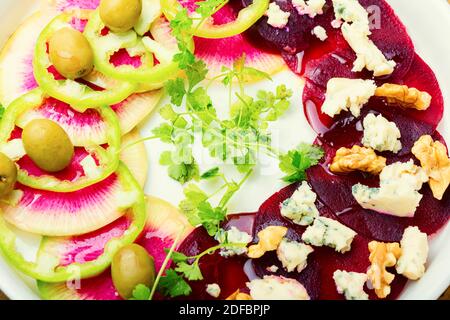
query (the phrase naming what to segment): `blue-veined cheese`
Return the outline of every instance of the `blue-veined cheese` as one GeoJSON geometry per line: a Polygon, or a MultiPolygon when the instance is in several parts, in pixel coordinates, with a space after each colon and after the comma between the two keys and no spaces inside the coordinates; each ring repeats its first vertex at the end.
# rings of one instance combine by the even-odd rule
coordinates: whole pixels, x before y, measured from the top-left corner
{"type": "Polygon", "coordinates": [[[376,116],[371,113],[365,117],[363,121],[364,133],[363,137],[362,142],[365,147],[369,147],[375,150],[380,152],[387,151],[391,151],[397,153],[401,150],[402,146],[400,140],[401,134],[399,129],[394,122],[389,121],[381,115],[376,116]]]}
{"type": "Polygon", "coordinates": [[[353,72],[360,72],[365,68],[370,71],[373,71],[374,76],[380,76],[392,74],[396,65],[395,61],[387,59],[375,44],[368,38],[371,34],[369,23],[368,13],[360,3],[356,0],[333,0],[333,3],[336,19],[345,21],[341,27],[342,32],[345,39],[356,54],[357,58],[354,62],[353,72]]]}
{"type": "Polygon", "coordinates": [[[302,236],[302,239],[305,243],[320,247],[323,246],[328,246],[335,249],[337,252],[344,253],[351,250],[351,244],[354,238],[357,234],[356,232],[337,221],[329,218],[321,217],[315,218],[314,225],[308,227],[302,236]]]}
{"type": "Polygon", "coordinates": [[[427,260],[429,248],[428,247],[428,239],[427,234],[420,231],[418,227],[407,227],[404,232],[400,243],[402,251],[401,255],[397,262],[396,267],[397,272],[412,280],[418,280],[425,274],[425,265],[427,260]]]}
{"type": "Polygon", "coordinates": [[[367,274],[363,273],[351,272],[337,270],[333,273],[333,277],[338,293],[343,294],[347,300],[368,300],[369,296],[364,290],[364,286],[368,278],[367,274]]]}
{"type": "MultiPolygon", "coordinates": [[[[252,236],[245,232],[241,231],[234,226],[229,229],[230,230],[225,231],[222,229],[216,234],[215,238],[219,243],[224,244],[241,244],[246,245],[252,241],[252,236]]],[[[243,254],[247,252],[247,247],[233,247],[229,247],[221,248],[220,255],[224,257],[230,257],[235,255],[239,255],[243,254]]]]}
{"type": "Polygon", "coordinates": [[[323,14],[323,8],[326,2],[326,0],[292,0],[293,5],[297,10],[299,14],[304,15],[306,14],[313,18],[317,15],[323,14]]]}
{"type": "Polygon", "coordinates": [[[399,162],[386,166],[380,174],[380,188],[370,188],[361,184],[354,185],[352,189],[352,193],[357,202],[364,208],[387,214],[394,215],[400,217],[412,217],[420,203],[422,196],[418,191],[422,188],[423,183],[428,182],[428,177],[425,171],[414,164],[413,159],[405,163],[399,162]]]}
{"type": "Polygon", "coordinates": [[[377,88],[374,81],[370,80],[339,78],[333,78],[328,81],[325,100],[321,108],[322,112],[331,117],[339,114],[343,111],[350,111],[354,117],[359,117],[362,108],[369,100],[374,95],[377,88]]]}
{"type": "Polygon", "coordinates": [[[319,214],[317,209],[315,203],[317,196],[311,189],[307,183],[308,182],[303,182],[290,198],[287,199],[281,204],[280,209],[281,215],[291,220],[295,223],[303,226],[311,224],[314,220],[319,214]]]}
{"type": "Polygon", "coordinates": [[[257,279],[253,280],[246,285],[250,290],[250,296],[255,300],[310,300],[309,296],[306,290],[302,284],[296,280],[279,276],[264,276],[264,279],[257,279]]]}
{"type": "Polygon", "coordinates": [[[328,37],[326,30],[321,26],[317,26],[313,28],[312,33],[314,35],[320,40],[323,41],[325,41],[328,37]]]}
{"type": "Polygon", "coordinates": [[[218,298],[220,296],[221,290],[220,286],[218,284],[214,283],[212,284],[208,284],[206,288],[206,292],[211,296],[215,298],[218,298]]]}
{"type": "Polygon", "coordinates": [[[291,13],[283,11],[275,2],[271,2],[273,3],[270,3],[268,9],[265,14],[268,18],[268,19],[267,23],[272,26],[278,28],[284,28],[287,24],[291,13]]]}
{"type": "Polygon", "coordinates": [[[284,238],[280,244],[277,249],[277,256],[279,260],[282,264],[284,269],[285,269],[289,272],[293,272],[295,270],[300,273],[302,271],[306,268],[308,255],[315,250],[310,246],[296,241],[294,241],[284,238]]]}

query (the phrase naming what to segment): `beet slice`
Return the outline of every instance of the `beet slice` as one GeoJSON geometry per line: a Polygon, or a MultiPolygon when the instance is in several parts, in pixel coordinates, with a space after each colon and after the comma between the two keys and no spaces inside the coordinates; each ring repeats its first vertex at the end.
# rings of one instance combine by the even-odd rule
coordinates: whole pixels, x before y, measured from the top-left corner
{"type": "MultiPolygon", "coordinates": [[[[357,134],[346,133],[346,143],[340,142],[333,146],[323,142],[321,138],[316,140],[316,144],[322,145],[326,153],[325,159],[323,163],[308,170],[308,178],[319,198],[325,204],[337,215],[339,220],[360,234],[368,238],[386,242],[399,241],[405,228],[409,226],[417,226],[429,235],[435,233],[445,225],[450,217],[450,191],[445,194],[443,200],[439,201],[434,198],[427,184],[422,189],[423,198],[413,218],[402,218],[378,213],[374,211],[363,209],[354,198],[351,190],[353,185],[359,183],[374,187],[379,185],[378,177],[358,172],[344,175],[335,175],[328,170],[328,166],[332,160],[337,149],[343,145],[351,145],[350,140],[354,137],[354,144],[360,144],[357,134]],[[330,186],[333,186],[333,192],[330,192],[330,186]]],[[[404,162],[416,158],[410,153],[406,152],[404,148],[401,152],[404,156],[398,156],[391,153],[384,153],[390,163],[398,161],[404,162]]],[[[342,128],[331,130],[327,135],[337,134],[342,128]]],[[[444,141],[437,132],[432,136],[436,140],[444,141]]],[[[418,131],[412,134],[417,135],[418,131]]],[[[340,135],[344,135],[341,130],[340,135]]]]}
{"type": "MultiPolygon", "coordinates": [[[[246,291],[246,282],[250,280],[244,269],[245,264],[248,259],[244,256],[238,256],[226,258],[221,256],[217,250],[214,254],[205,256],[200,261],[199,265],[205,280],[197,281],[189,281],[192,291],[191,295],[187,297],[183,297],[180,299],[199,300],[210,300],[214,298],[205,291],[207,284],[217,283],[221,289],[221,293],[218,299],[225,299],[237,290],[246,291]]],[[[203,227],[198,227],[183,241],[178,250],[186,255],[191,256],[197,255],[205,250],[218,244],[212,237],[210,237],[203,227]]],[[[248,213],[246,214],[232,215],[223,227],[225,230],[234,226],[240,230],[251,234],[255,215],[254,213],[248,213]]]]}
{"type": "MultiPolygon", "coordinates": [[[[411,124],[418,121],[429,124],[433,130],[437,127],[443,116],[444,105],[441,91],[435,75],[429,66],[416,54],[410,72],[400,81],[394,81],[394,83],[403,84],[429,93],[432,97],[431,105],[426,111],[420,111],[413,109],[405,109],[398,106],[387,106],[385,99],[376,97],[371,99],[365,108],[377,110],[385,114],[390,112],[393,116],[400,115],[408,116],[411,120],[408,122],[411,124]]],[[[358,74],[349,72],[346,64],[342,62],[341,58],[333,54],[329,54],[326,59],[321,61],[322,65],[314,70],[314,78],[319,82],[325,84],[322,86],[311,80],[307,80],[303,92],[303,102],[305,114],[310,124],[315,131],[321,134],[328,130],[334,123],[352,115],[346,112],[334,118],[329,117],[321,112],[321,106],[325,100],[326,84],[332,77],[357,78],[358,74]],[[330,77],[330,73],[324,70],[335,70],[334,74],[330,77]]]]}
{"type": "MultiPolygon", "coordinates": [[[[253,267],[257,276],[261,277],[274,274],[296,279],[305,286],[311,299],[329,300],[332,299],[344,299],[344,296],[339,294],[336,289],[333,278],[333,274],[337,269],[365,273],[370,264],[368,259],[369,255],[368,247],[369,239],[357,234],[352,243],[352,247],[351,251],[344,254],[339,253],[328,247],[314,247],[314,252],[309,255],[308,260],[308,265],[301,273],[293,272],[289,273],[285,271],[277,257],[275,252],[266,253],[262,258],[252,260],[253,267]],[[275,273],[271,272],[266,269],[274,264],[280,269],[275,273]]],[[[260,208],[255,220],[254,229],[255,234],[270,225],[281,225],[289,228],[287,237],[292,240],[301,241],[301,236],[306,227],[299,226],[293,223],[289,220],[281,216],[279,207],[282,202],[291,196],[298,186],[296,183],[281,190],[268,199],[260,208]]],[[[395,299],[401,292],[406,282],[406,278],[397,275],[392,285],[392,292],[388,299],[395,299]]],[[[317,206],[321,216],[337,219],[336,215],[326,206],[319,200],[317,206]]],[[[372,300],[377,298],[372,290],[366,290],[372,300]]]]}
{"type": "MultiPolygon", "coordinates": [[[[391,75],[379,78],[378,80],[383,81],[387,79],[391,81],[402,79],[408,73],[414,58],[414,46],[404,26],[387,2],[383,0],[360,0],[359,3],[369,11],[369,18],[374,22],[371,28],[371,33],[370,38],[383,53],[388,60],[393,60],[398,64],[391,75]],[[375,18],[378,16],[375,12],[379,10],[379,19],[375,18]]],[[[322,17],[327,22],[321,24],[330,36],[323,44],[314,46],[306,50],[301,63],[303,67],[299,67],[299,61],[295,61],[292,57],[285,56],[291,68],[298,73],[303,74],[318,85],[325,86],[324,78],[328,78],[339,76],[334,70],[325,67],[329,64],[326,60],[332,55],[340,56],[339,57],[351,71],[356,55],[344,39],[340,31],[337,32],[328,22],[334,19],[334,14],[333,10],[329,10],[332,18],[322,17]],[[319,78],[315,76],[321,74],[319,78]]],[[[365,70],[360,74],[355,74],[355,76],[366,78],[372,78],[372,73],[365,70]]]]}
{"type": "MultiPolygon", "coordinates": [[[[251,35],[257,39],[265,41],[272,47],[284,52],[291,54],[295,54],[305,50],[319,41],[316,37],[312,35],[312,29],[318,25],[329,25],[334,18],[334,13],[331,4],[331,0],[327,0],[327,3],[324,7],[324,13],[313,18],[308,15],[300,15],[290,0],[276,0],[275,2],[283,11],[291,13],[287,25],[283,28],[277,28],[272,26],[267,23],[267,16],[263,16],[251,29],[251,35]]],[[[250,5],[254,0],[241,0],[245,7],[250,5]]]]}

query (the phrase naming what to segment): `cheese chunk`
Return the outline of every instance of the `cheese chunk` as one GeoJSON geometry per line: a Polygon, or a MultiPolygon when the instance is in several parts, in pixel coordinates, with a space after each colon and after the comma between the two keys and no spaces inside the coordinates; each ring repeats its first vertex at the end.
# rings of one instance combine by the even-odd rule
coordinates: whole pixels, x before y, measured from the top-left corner
{"type": "MultiPolygon", "coordinates": [[[[247,233],[240,230],[233,226],[229,230],[225,231],[222,229],[216,234],[215,238],[219,243],[223,244],[227,243],[232,244],[244,244],[246,245],[252,241],[252,236],[247,233]]],[[[224,257],[229,257],[242,254],[247,253],[247,247],[235,247],[237,248],[229,247],[221,248],[220,255],[224,257]]]]}
{"type": "Polygon", "coordinates": [[[302,236],[302,240],[306,243],[319,247],[324,246],[328,246],[335,249],[338,252],[343,253],[350,251],[352,242],[357,233],[339,222],[335,220],[323,217],[317,217],[315,220],[313,225],[308,227],[302,236]]]}
{"type": "Polygon", "coordinates": [[[375,94],[376,86],[374,81],[370,80],[339,78],[333,78],[328,81],[325,100],[322,106],[322,113],[324,113],[331,117],[339,114],[343,111],[350,111],[354,117],[359,117],[362,108],[369,100],[375,94]]]}
{"type": "Polygon", "coordinates": [[[297,189],[291,197],[287,199],[281,204],[280,209],[281,215],[291,220],[296,224],[305,226],[311,224],[318,215],[319,217],[319,213],[316,207],[315,203],[317,196],[311,189],[307,183],[308,182],[303,182],[301,186],[297,189]]]}
{"type": "Polygon", "coordinates": [[[413,217],[418,206],[423,196],[418,192],[422,187],[423,183],[428,182],[428,177],[425,171],[414,164],[413,159],[405,163],[398,162],[385,167],[380,175],[380,188],[370,188],[361,184],[354,185],[352,189],[352,194],[357,201],[363,208],[373,210],[382,213],[402,217],[413,217]]]}
{"type": "Polygon", "coordinates": [[[346,300],[368,300],[369,298],[368,294],[364,290],[364,286],[368,278],[367,274],[363,273],[349,272],[338,270],[336,270],[333,275],[333,278],[335,282],[338,293],[345,295],[346,300]]]}
{"type": "Polygon", "coordinates": [[[268,19],[267,23],[272,26],[276,28],[284,28],[287,24],[291,13],[283,11],[275,2],[273,2],[269,4],[269,8],[266,12],[268,19]]]}
{"type": "Polygon", "coordinates": [[[292,0],[293,5],[297,10],[300,15],[304,15],[306,14],[310,16],[312,18],[316,16],[317,15],[323,14],[323,8],[326,2],[326,0],[292,0]]]}
{"type": "Polygon", "coordinates": [[[321,26],[317,26],[313,28],[312,33],[314,35],[320,40],[323,41],[325,41],[328,37],[326,30],[321,26]]]}
{"type": "Polygon", "coordinates": [[[397,153],[401,150],[402,146],[400,141],[401,135],[400,131],[394,122],[390,122],[380,114],[381,115],[376,116],[370,112],[363,120],[364,134],[362,142],[365,147],[369,147],[377,151],[383,152],[384,151],[391,151],[397,153]]]}
{"type": "Polygon", "coordinates": [[[208,284],[206,288],[206,292],[211,296],[215,298],[218,298],[220,296],[221,290],[220,286],[218,284],[214,283],[212,284],[208,284]]]}
{"type": "Polygon", "coordinates": [[[289,272],[296,270],[300,273],[302,271],[306,268],[307,264],[307,259],[308,255],[314,251],[312,247],[308,245],[295,241],[291,241],[285,238],[284,238],[277,249],[277,256],[280,261],[285,269],[289,272]]]}
{"type": "Polygon", "coordinates": [[[250,296],[255,300],[310,300],[309,296],[306,290],[302,284],[296,280],[279,276],[264,276],[264,279],[257,279],[253,280],[246,285],[250,290],[250,296]]]}
{"type": "Polygon", "coordinates": [[[365,68],[373,73],[375,77],[392,74],[396,65],[395,61],[387,59],[375,44],[369,38],[370,32],[368,13],[360,3],[356,0],[333,0],[333,3],[336,19],[345,21],[341,27],[342,32],[345,39],[356,54],[357,58],[354,62],[353,72],[360,72],[365,68]]]}
{"type": "Polygon", "coordinates": [[[427,260],[429,248],[428,247],[428,241],[427,234],[420,231],[418,227],[407,227],[404,232],[400,243],[401,245],[402,253],[396,264],[397,273],[401,274],[409,279],[414,280],[420,279],[425,274],[425,265],[427,260]]]}

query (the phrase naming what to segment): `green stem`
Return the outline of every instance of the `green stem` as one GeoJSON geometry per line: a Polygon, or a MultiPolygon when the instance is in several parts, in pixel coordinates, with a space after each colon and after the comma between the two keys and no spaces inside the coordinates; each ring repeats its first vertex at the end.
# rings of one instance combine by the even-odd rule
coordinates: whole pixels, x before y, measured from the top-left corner
{"type": "Polygon", "coordinates": [[[149,136],[151,137],[142,138],[135,141],[123,147],[119,150],[116,152],[120,154],[121,153],[125,150],[138,144],[143,142],[151,140],[158,139],[161,137],[159,136],[149,136]]]}
{"type": "Polygon", "coordinates": [[[230,185],[228,186],[228,190],[223,197],[220,202],[219,205],[220,208],[225,208],[225,207],[235,194],[242,186],[245,182],[251,175],[253,173],[253,169],[251,170],[249,170],[240,182],[236,185],[230,185]]]}

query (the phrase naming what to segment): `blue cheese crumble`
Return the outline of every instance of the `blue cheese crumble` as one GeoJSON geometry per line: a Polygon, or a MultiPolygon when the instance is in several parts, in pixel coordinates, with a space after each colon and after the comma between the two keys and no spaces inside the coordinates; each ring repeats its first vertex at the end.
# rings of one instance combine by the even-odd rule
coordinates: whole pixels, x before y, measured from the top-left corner
{"type": "Polygon", "coordinates": [[[295,270],[299,273],[305,269],[307,265],[307,261],[308,255],[315,250],[310,246],[296,241],[292,241],[284,238],[280,244],[277,249],[277,256],[280,261],[285,269],[289,272],[293,272],[295,270]]]}
{"type": "Polygon", "coordinates": [[[354,238],[357,234],[356,232],[337,221],[329,218],[321,217],[315,218],[314,225],[308,227],[302,236],[302,239],[305,243],[320,247],[323,246],[327,246],[335,249],[337,252],[344,253],[351,250],[351,244],[354,238]]]}
{"type": "MultiPolygon", "coordinates": [[[[222,244],[241,244],[245,245],[249,244],[252,240],[252,236],[247,233],[240,230],[233,226],[233,227],[226,231],[221,228],[217,234],[216,233],[215,240],[222,244]]],[[[219,254],[224,257],[230,257],[236,255],[241,255],[247,253],[247,247],[233,247],[225,247],[221,249],[219,254]]]]}
{"type": "Polygon", "coordinates": [[[290,198],[287,199],[281,204],[280,209],[281,215],[291,220],[296,224],[304,226],[310,225],[319,214],[318,210],[315,203],[317,196],[311,189],[307,183],[308,182],[303,182],[290,198]]]}
{"type": "Polygon", "coordinates": [[[338,293],[343,294],[347,300],[368,300],[369,298],[368,294],[364,290],[364,286],[368,278],[367,274],[363,273],[350,272],[338,270],[336,270],[333,275],[333,278],[335,282],[338,293]]]}
{"type": "Polygon", "coordinates": [[[364,134],[362,142],[365,147],[369,147],[377,151],[381,152],[386,151],[390,151],[396,153],[401,150],[402,146],[400,140],[401,134],[399,129],[394,122],[389,121],[381,115],[376,116],[370,112],[363,120],[364,134]]]}

